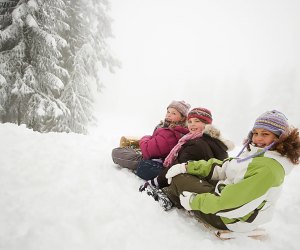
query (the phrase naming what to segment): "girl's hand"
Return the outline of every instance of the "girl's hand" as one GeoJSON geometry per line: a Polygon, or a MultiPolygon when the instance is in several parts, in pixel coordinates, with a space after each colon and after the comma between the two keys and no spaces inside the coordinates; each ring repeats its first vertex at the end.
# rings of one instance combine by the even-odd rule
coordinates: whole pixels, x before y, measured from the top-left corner
{"type": "Polygon", "coordinates": [[[192,210],[191,205],[190,207],[190,203],[194,198],[196,194],[191,192],[185,191],[184,190],[182,194],[180,194],[180,202],[183,207],[187,210],[189,211],[192,210]]]}
{"type": "Polygon", "coordinates": [[[171,184],[172,178],[173,177],[179,174],[186,173],[186,163],[180,163],[182,164],[177,164],[172,166],[168,171],[165,176],[168,180],[168,184],[171,184]]]}
{"type": "Polygon", "coordinates": [[[172,123],[170,123],[169,128],[175,128],[176,126],[176,124],[172,123]]]}

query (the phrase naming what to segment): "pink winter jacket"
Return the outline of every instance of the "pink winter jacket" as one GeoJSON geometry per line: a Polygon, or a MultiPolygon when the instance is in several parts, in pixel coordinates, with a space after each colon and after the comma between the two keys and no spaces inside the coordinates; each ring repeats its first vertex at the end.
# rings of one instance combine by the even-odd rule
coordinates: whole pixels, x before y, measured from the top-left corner
{"type": "Polygon", "coordinates": [[[152,136],[147,135],[142,137],[139,143],[142,153],[143,157],[145,160],[150,159],[160,158],[164,159],[178,142],[178,141],[181,137],[189,132],[188,129],[181,126],[177,126],[173,128],[157,128],[154,132],[152,136]]]}

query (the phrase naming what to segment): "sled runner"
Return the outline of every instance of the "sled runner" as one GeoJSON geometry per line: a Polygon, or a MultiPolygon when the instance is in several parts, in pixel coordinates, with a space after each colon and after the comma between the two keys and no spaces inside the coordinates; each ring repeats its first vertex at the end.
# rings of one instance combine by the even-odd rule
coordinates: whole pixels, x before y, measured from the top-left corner
{"type": "Polygon", "coordinates": [[[228,231],[230,230],[217,230],[214,232],[216,236],[222,240],[227,240],[231,239],[240,238],[246,237],[258,240],[264,240],[267,238],[267,234],[264,228],[257,228],[252,231],[243,233],[228,231]]]}
{"type": "Polygon", "coordinates": [[[140,138],[139,137],[129,136],[122,136],[120,140],[120,147],[124,147],[139,148],[139,142],[140,138]]]}

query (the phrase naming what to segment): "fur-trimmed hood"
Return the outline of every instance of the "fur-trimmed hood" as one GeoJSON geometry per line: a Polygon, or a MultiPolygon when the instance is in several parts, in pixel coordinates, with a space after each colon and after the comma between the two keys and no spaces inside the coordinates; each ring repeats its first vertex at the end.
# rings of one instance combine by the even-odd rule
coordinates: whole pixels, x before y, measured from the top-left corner
{"type": "Polygon", "coordinates": [[[228,150],[229,151],[233,150],[235,146],[233,142],[222,137],[220,130],[218,129],[214,126],[210,124],[207,124],[204,129],[203,133],[208,135],[213,138],[215,138],[219,140],[224,143],[228,150]]]}

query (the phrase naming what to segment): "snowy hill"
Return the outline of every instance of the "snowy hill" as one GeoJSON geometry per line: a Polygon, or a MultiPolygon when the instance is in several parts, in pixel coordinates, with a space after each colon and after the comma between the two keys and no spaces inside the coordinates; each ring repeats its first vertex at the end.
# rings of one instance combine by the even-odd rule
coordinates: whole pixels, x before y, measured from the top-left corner
{"type": "Polygon", "coordinates": [[[298,244],[298,237],[300,230],[300,199],[298,193],[300,174],[300,167],[296,168],[287,179],[281,196],[278,202],[273,221],[265,226],[269,234],[269,239],[263,242],[247,239],[221,241],[216,238],[193,219],[180,210],[174,209],[165,213],[156,202],[146,195],[138,192],[138,188],[142,181],[127,170],[119,168],[112,163],[110,155],[111,149],[117,145],[118,141],[111,131],[100,132],[99,128],[87,136],[75,134],[62,134],[54,133],[42,134],[11,124],[0,124],[0,150],[1,154],[0,165],[0,249],[7,250],[54,250],[83,249],[87,250],[100,249],[106,250],[125,249],[135,250],[140,249],[220,249],[224,250],[247,249],[296,249],[298,244]]]}

